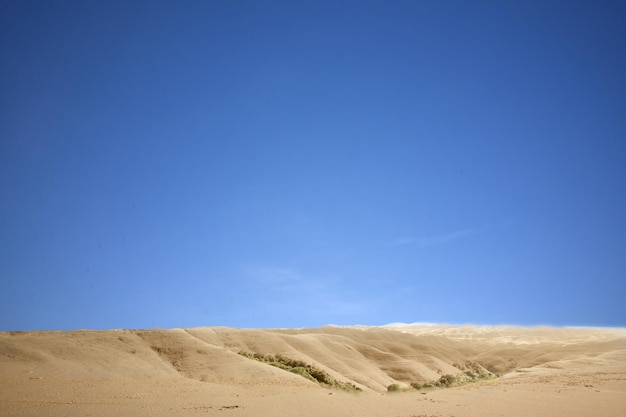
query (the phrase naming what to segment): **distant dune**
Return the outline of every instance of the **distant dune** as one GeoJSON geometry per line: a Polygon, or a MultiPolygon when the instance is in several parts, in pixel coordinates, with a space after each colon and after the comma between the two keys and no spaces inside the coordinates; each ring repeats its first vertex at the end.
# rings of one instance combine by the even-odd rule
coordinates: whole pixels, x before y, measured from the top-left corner
{"type": "Polygon", "coordinates": [[[356,326],[331,326],[315,329],[238,329],[222,327],[175,329],[0,333],[0,416],[190,416],[211,414],[223,416],[421,416],[626,416],[626,328],[583,328],[455,326],[416,324],[393,324],[380,327],[356,326]],[[299,364],[304,364],[309,371],[359,388],[360,392],[350,392],[316,382],[299,364]],[[290,361],[291,371],[267,364],[277,358],[290,361]],[[255,354],[266,362],[251,359],[255,354]]]}

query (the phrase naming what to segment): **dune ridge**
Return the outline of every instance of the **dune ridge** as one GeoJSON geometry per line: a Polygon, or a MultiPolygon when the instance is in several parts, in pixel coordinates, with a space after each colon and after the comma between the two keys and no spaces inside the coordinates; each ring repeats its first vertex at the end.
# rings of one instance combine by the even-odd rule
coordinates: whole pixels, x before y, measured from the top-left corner
{"type": "MultiPolygon", "coordinates": [[[[496,415],[530,394],[532,398],[553,395],[557,405],[548,415],[558,415],[559,407],[574,413],[590,409],[571,405],[593,393],[586,405],[603,408],[606,415],[626,415],[626,328],[573,328],[412,324],[395,323],[387,326],[330,326],[314,329],[241,329],[218,327],[137,330],[10,332],[0,333],[0,383],[6,389],[0,390],[0,415],[85,415],[115,415],[120,412],[136,415],[188,415],[228,412],[232,415],[254,415],[270,409],[282,415],[358,415],[418,415],[420,410],[438,415],[496,415]],[[279,355],[308,364],[335,379],[358,387],[363,393],[350,394],[320,386],[310,380],[240,354],[279,355]],[[496,380],[482,381],[448,389],[415,391],[411,394],[391,395],[387,387],[419,387],[448,375],[457,376],[460,382],[469,371],[468,364],[500,376],[496,380]],[[482,414],[463,414],[448,403],[455,401],[479,408],[482,414]],[[508,400],[496,406],[488,396],[497,392],[508,400]],[[236,399],[236,404],[216,404],[218,398],[236,399]]],[[[531,415],[516,410],[516,415],[531,415]]]]}

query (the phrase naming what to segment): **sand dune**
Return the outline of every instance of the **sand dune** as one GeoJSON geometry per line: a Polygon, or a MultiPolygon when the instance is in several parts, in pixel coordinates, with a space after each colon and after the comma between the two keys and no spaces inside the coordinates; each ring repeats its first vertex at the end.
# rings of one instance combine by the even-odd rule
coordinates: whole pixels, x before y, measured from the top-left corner
{"type": "Polygon", "coordinates": [[[381,327],[354,326],[350,327],[331,326],[315,329],[239,329],[216,327],[211,328],[51,332],[12,332],[0,334],[0,416],[144,416],[189,415],[268,416],[272,415],[323,416],[591,416],[626,416],[626,329],[523,327],[495,327],[393,324],[381,327]],[[301,376],[243,356],[239,352],[282,356],[307,363],[338,381],[353,384],[363,392],[353,393],[323,386],[301,376]],[[443,375],[453,375],[451,388],[409,388],[440,380],[443,375]],[[391,384],[407,390],[400,392],[387,392],[391,384]],[[482,376],[469,382],[467,375],[478,375],[479,370],[482,376]],[[499,377],[487,380],[491,372],[499,377]]]}

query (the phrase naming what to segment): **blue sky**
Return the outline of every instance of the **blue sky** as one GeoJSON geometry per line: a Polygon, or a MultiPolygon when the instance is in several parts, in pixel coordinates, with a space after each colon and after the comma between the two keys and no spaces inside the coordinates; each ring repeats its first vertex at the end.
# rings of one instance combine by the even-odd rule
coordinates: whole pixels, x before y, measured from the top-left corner
{"type": "Polygon", "coordinates": [[[0,330],[180,327],[218,325],[245,327],[305,327],[329,324],[376,324],[412,322],[626,326],[626,8],[624,2],[293,1],[69,2],[1,1],[0,9],[0,330]]]}

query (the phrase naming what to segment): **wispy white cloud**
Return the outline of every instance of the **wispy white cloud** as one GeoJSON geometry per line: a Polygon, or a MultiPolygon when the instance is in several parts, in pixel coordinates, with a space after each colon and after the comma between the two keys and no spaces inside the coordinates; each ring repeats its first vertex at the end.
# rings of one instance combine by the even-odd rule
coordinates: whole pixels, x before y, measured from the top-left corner
{"type": "Polygon", "coordinates": [[[302,281],[302,275],[295,270],[290,268],[284,268],[260,266],[248,268],[247,275],[254,280],[264,284],[268,284],[283,285],[296,283],[302,281]]]}
{"type": "Polygon", "coordinates": [[[407,237],[398,239],[394,242],[394,246],[399,246],[414,245],[420,247],[427,247],[440,245],[445,244],[475,233],[471,230],[461,230],[449,233],[431,236],[414,238],[412,237],[407,237]]]}
{"type": "Polygon", "coordinates": [[[257,300],[263,306],[264,310],[282,314],[295,314],[309,316],[336,318],[356,316],[369,311],[373,308],[369,300],[354,293],[353,289],[344,287],[341,278],[334,276],[323,276],[303,273],[293,268],[257,266],[247,269],[247,278],[263,286],[260,290],[264,295],[257,300]]]}

